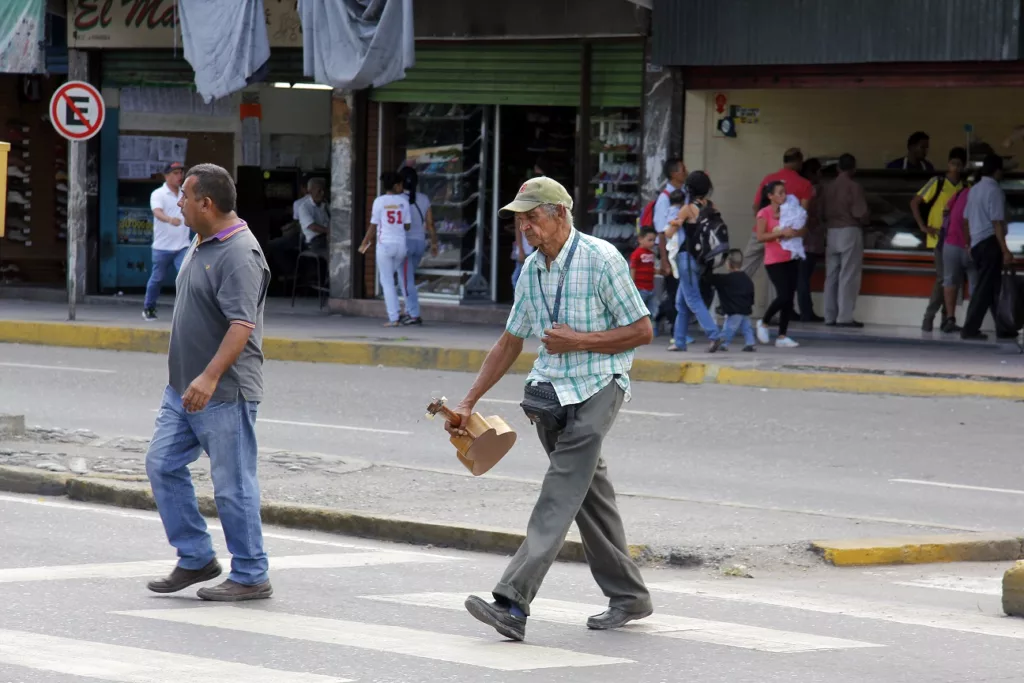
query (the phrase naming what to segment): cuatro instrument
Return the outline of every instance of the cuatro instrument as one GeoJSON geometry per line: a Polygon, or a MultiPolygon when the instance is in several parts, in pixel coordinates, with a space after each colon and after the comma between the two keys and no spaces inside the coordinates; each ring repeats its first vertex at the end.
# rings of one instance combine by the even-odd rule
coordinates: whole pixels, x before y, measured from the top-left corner
{"type": "MultiPolygon", "coordinates": [[[[478,413],[473,413],[467,423],[460,426],[468,432],[468,436],[450,436],[450,441],[456,448],[458,460],[475,476],[479,476],[487,472],[505,456],[515,443],[517,436],[510,426],[499,416],[484,417],[478,413]]],[[[446,399],[442,397],[431,402],[427,408],[427,416],[430,420],[439,413],[454,424],[460,421],[460,417],[444,406],[446,399]]]]}

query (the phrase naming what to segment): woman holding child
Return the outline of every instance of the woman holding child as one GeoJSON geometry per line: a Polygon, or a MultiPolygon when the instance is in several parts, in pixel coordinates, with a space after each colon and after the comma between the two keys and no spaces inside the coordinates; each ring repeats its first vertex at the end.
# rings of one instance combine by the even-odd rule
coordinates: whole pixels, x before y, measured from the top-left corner
{"type": "Polygon", "coordinates": [[[763,322],[779,313],[779,331],[775,344],[778,348],[794,348],[800,345],[787,335],[789,323],[794,313],[794,300],[800,276],[800,261],[806,258],[802,239],[807,233],[806,223],[807,214],[795,197],[787,197],[785,185],[782,181],[774,181],[765,185],[762,196],[761,208],[756,217],[756,234],[758,241],[765,245],[764,261],[767,273],[776,291],[776,297],[757,324],[757,338],[763,344],[770,343],[770,334],[763,322]]]}

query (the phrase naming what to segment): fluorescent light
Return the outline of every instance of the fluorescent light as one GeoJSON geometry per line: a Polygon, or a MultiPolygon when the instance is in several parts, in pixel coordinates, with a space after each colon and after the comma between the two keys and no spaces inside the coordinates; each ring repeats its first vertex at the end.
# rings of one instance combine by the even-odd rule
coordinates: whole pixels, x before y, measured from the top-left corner
{"type": "Polygon", "coordinates": [[[275,82],[272,87],[278,88],[282,88],[287,89],[291,87],[291,84],[287,82],[275,82]]]}
{"type": "Polygon", "coordinates": [[[332,86],[322,84],[314,83],[295,83],[292,87],[295,89],[320,90],[333,90],[332,86]]]}

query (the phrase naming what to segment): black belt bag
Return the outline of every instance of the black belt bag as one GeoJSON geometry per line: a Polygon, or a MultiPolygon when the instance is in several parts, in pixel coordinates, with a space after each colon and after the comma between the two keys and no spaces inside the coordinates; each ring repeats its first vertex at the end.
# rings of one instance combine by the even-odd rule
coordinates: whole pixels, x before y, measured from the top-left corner
{"type": "Polygon", "coordinates": [[[555,391],[550,383],[539,383],[535,385],[526,384],[524,391],[524,399],[520,405],[532,424],[539,424],[548,431],[559,431],[565,428],[567,423],[567,408],[561,405],[555,391]]]}

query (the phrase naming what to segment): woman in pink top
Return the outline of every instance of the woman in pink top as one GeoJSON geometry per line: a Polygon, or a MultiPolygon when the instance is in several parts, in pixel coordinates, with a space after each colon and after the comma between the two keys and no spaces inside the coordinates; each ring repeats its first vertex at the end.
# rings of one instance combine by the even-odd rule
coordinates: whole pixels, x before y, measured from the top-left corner
{"type": "Polygon", "coordinates": [[[804,236],[807,231],[806,226],[798,231],[788,228],[778,229],[780,209],[787,196],[785,184],[781,180],[767,183],[763,191],[762,208],[756,215],[756,239],[765,245],[764,261],[767,273],[776,291],[776,297],[757,325],[757,338],[763,344],[770,343],[770,336],[764,322],[779,312],[779,332],[775,345],[780,348],[794,348],[800,345],[787,335],[789,322],[794,313],[794,300],[799,280],[799,261],[793,259],[793,254],[781,246],[780,240],[804,236]]]}
{"type": "Polygon", "coordinates": [[[942,248],[944,297],[948,318],[943,322],[942,331],[948,333],[962,331],[956,324],[956,301],[958,292],[962,289],[966,274],[972,293],[975,289],[977,270],[968,249],[970,241],[964,225],[964,213],[970,189],[966,187],[957,192],[947,203],[947,214],[945,218],[945,233],[942,248]]]}

